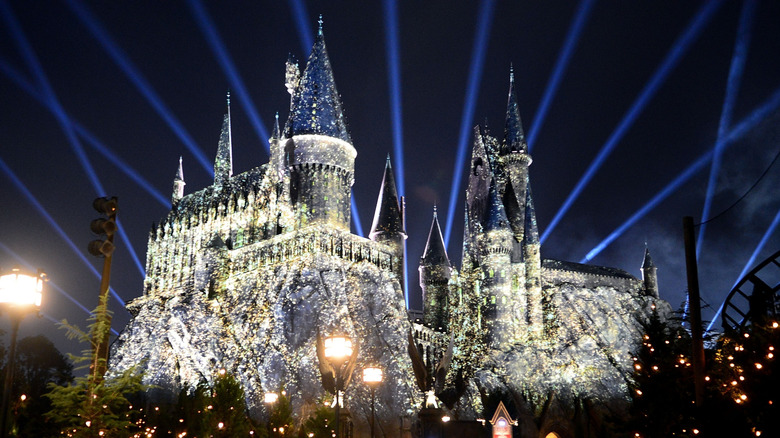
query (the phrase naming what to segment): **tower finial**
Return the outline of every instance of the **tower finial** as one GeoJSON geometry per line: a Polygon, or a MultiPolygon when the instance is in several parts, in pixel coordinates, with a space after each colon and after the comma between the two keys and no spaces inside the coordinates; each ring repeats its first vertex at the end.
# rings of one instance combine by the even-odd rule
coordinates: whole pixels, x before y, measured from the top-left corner
{"type": "Polygon", "coordinates": [[[319,14],[318,25],[318,36],[323,36],[323,23],[322,14],[319,14]]]}
{"type": "Polygon", "coordinates": [[[514,83],[514,74],[513,63],[510,63],[510,85],[513,85],[514,83]]]}
{"type": "Polygon", "coordinates": [[[228,90],[226,94],[226,98],[228,110],[229,110],[230,106],[230,90],[228,90]]]}

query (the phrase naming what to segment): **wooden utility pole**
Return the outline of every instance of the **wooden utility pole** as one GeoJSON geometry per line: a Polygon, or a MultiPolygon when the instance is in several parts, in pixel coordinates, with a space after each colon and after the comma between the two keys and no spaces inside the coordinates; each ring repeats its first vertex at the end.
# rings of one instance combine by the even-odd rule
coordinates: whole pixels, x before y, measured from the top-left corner
{"type": "Polygon", "coordinates": [[[688,287],[688,295],[690,322],[692,341],[692,361],[694,369],[695,401],[696,406],[700,408],[702,407],[704,396],[704,369],[705,361],[704,357],[702,323],[696,252],[696,248],[693,218],[687,215],[683,220],[684,241],[685,245],[686,267],[688,287]]]}

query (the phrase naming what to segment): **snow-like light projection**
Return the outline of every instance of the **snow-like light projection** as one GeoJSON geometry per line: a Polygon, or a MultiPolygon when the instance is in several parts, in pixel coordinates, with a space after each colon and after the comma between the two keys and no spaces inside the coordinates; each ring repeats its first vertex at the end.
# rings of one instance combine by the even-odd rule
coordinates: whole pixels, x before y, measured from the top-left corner
{"type": "MultiPolygon", "coordinates": [[[[659,299],[654,264],[646,252],[642,281],[621,270],[542,259],[528,172],[531,161],[513,90],[510,86],[504,139],[495,138],[476,127],[466,193],[467,206],[463,262],[459,270],[450,264],[438,219],[434,220],[420,267],[425,308],[419,319],[407,312],[402,284],[406,234],[391,165],[387,162],[369,239],[350,233],[351,190],[357,152],[348,134],[321,29],[303,72],[288,64],[287,85],[292,94],[290,115],[283,127],[277,123],[270,141],[270,162],[238,175],[231,175],[230,116],[226,115],[217,150],[214,184],[185,196],[182,176],[174,180],[171,212],[150,232],[143,296],[127,305],[134,316],[112,347],[111,368],[116,372],[142,362],[147,383],[155,384],[160,398],[204,381],[212,382],[221,368],[235,375],[245,389],[251,415],[263,418],[263,393],[286,388],[299,421],[327,396],[321,385],[315,344],[317,335],[346,334],[357,342],[357,367],[380,364],[387,384],[377,388],[377,421],[386,436],[399,436],[398,428],[410,428],[422,406],[459,419],[478,419],[488,398],[505,396],[524,401],[536,434],[556,431],[551,425],[584,421],[583,415],[607,417],[615,405],[625,404],[631,352],[640,341],[640,324],[653,308],[668,312],[668,305],[659,299]],[[580,399],[596,406],[586,413],[576,410],[580,399]]],[[[346,388],[345,405],[352,413],[357,435],[369,425],[360,409],[370,401],[370,389],[356,382],[346,388]]]]}

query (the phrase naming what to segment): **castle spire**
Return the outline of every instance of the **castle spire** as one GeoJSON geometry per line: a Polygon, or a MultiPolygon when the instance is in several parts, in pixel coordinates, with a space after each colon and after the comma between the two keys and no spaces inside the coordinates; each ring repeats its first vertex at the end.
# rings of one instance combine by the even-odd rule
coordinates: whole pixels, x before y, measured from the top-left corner
{"type": "Polygon", "coordinates": [[[278,140],[280,137],[279,116],[279,113],[277,112],[276,111],[275,117],[272,135],[272,138],[278,140]]]}
{"type": "Polygon", "coordinates": [[[395,183],[389,155],[388,155],[384,172],[382,183],[379,194],[369,238],[373,240],[384,240],[376,238],[381,234],[396,235],[401,234],[405,236],[404,226],[395,183]]]}
{"type": "Polygon", "coordinates": [[[514,75],[513,66],[510,66],[510,81],[504,133],[504,140],[501,147],[501,155],[511,152],[527,152],[527,147],[519,111],[518,103],[514,89],[514,75]]]}
{"type": "Polygon", "coordinates": [[[308,59],[306,67],[293,93],[292,99],[291,112],[284,129],[284,136],[289,139],[296,135],[309,134],[318,134],[337,138],[352,144],[343,113],[341,100],[336,87],[331,65],[326,48],[320,19],[320,24],[317,37],[308,59]]]}
{"type": "Polygon", "coordinates": [[[485,224],[485,230],[488,231],[504,229],[509,229],[509,223],[504,206],[497,189],[495,179],[492,179],[489,187],[488,204],[488,215],[485,224]]]}
{"type": "Polygon", "coordinates": [[[421,260],[421,265],[428,266],[451,266],[446,250],[437,216],[437,207],[434,205],[433,219],[424,251],[421,260]]]}
{"type": "Polygon", "coordinates": [[[184,187],[186,184],[184,180],[182,158],[180,155],[179,160],[179,164],[177,172],[173,182],[172,203],[173,205],[177,204],[179,200],[183,198],[184,194],[184,187]]]}
{"type": "Polygon", "coordinates": [[[227,96],[227,111],[224,117],[217,153],[214,166],[214,184],[221,185],[226,183],[233,174],[232,161],[232,140],[231,127],[230,104],[230,94],[228,91],[227,96]]]}
{"type": "Polygon", "coordinates": [[[657,269],[650,255],[650,251],[645,243],[645,255],[641,266],[642,278],[645,288],[646,294],[657,298],[659,297],[657,277],[657,269]]]}

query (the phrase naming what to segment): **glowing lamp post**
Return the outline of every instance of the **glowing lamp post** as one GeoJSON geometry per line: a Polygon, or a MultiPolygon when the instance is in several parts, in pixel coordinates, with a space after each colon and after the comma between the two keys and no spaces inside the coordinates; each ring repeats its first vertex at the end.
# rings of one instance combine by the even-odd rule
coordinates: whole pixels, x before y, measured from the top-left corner
{"type": "Polygon", "coordinates": [[[353,354],[353,344],[351,338],[344,336],[330,336],[325,339],[323,344],[324,348],[324,355],[333,367],[335,371],[335,378],[336,382],[335,389],[335,426],[337,438],[343,437],[340,430],[340,394],[344,389],[344,385],[343,366],[353,354]]]}
{"type": "Polygon", "coordinates": [[[363,382],[367,384],[371,391],[371,418],[370,429],[371,431],[370,438],[374,438],[375,434],[375,389],[381,384],[383,377],[383,372],[381,368],[375,367],[367,367],[363,369],[363,382]]]}
{"type": "Polygon", "coordinates": [[[18,268],[14,268],[10,273],[0,276],[0,311],[6,311],[11,319],[12,325],[11,341],[5,378],[1,409],[0,434],[3,438],[7,436],[7,414],[14,371],[16,343],[20,322],[27,313],[38,310],[41,306],[42,294],[42,285],[46,275],[40,269],[36,275],[22,274],[18,268]]]}
{"type": "Polygon", "coordinates": [[[264,395],[264,402],[268,407],[268,413],[269,415],[267,425],[268,433],[268,437],[271,437],[272,430],[271,421],[271,417],[272,413],[271,409],[273,405],[277,402],[279,395],[274,392],[266,392],[264,395]]]}

